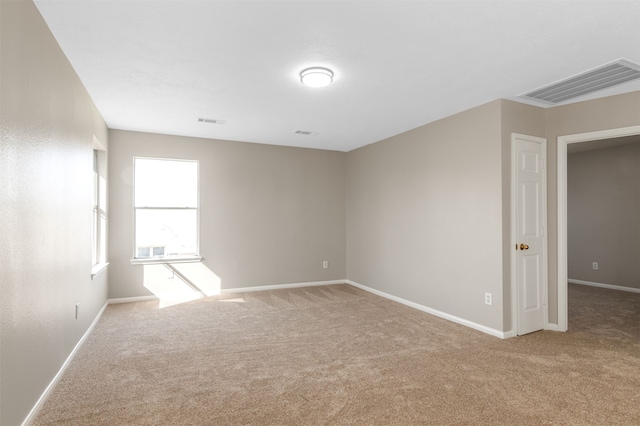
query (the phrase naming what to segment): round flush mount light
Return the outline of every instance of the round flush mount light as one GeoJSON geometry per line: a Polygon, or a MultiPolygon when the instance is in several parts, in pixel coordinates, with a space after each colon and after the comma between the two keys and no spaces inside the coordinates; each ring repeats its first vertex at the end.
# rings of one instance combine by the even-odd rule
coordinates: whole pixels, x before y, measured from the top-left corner
{"type": "Polygon", "coordinates": [[[308,68],[300,72],[300,79],[303,84],[310,87],[323,87],[328,85],[332,82],[334,73],[330,69],[319,67],[314,67],[312,68],[308,68]]]}

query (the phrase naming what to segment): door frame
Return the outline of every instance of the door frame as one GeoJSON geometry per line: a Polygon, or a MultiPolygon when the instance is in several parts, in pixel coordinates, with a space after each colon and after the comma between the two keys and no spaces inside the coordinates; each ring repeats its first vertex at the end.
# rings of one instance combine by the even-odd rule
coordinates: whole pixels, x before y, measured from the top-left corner
{"type": "Polygon", "coordinates": [[[557,249],[558,257],[557,262],[558,318],[557,331],[568,331],[568,286],[567,219],[567,144],[579,143],[640,134],[640,125],[626,127],[559,136],[557,140],[557,241],[558,245],[557,249]]]}
{"type": "Polygon", "coordinates": [[[543,215],[542,224],[544,230],[543,237],[542,271],[543,287],[543,325],[544,329],[549,329],[548,314],[548,251],[547,200],[547,175],[548,171],[547,150],[547,139],[533,136],[516,133],[511,133],[511,140],[511,226],[510,251],[511,277],[511,306],[512,328],[510,336],[517,336],[519,328],[518,294],[517,275],[517,254],[515,249],[517,232],[516,222],[517,194],[517,182],[516,178],[517,170],[517,160],[516,139],[525,139],[540,143],[542,144],[543,156],[543,166],[544,172],[542,175],[543,180],[542,187],[543,193],[541,197],[543,215]]]}

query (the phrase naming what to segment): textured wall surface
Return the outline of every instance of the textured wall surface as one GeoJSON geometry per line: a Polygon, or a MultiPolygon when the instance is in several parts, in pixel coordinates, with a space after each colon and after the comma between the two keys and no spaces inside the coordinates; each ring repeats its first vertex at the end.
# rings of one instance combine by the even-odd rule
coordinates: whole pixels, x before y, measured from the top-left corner
{"type": "Polygon", "coordinates": [[[349,152],[347,162],[348,199],[347,210],[347,238],[348,278],[361,284],[479,324],[499,331],[503,331],[503,279],[502,250],[501,101],[495,101],[380,142],[349,152]],[[493,306],[484,304],[484,292],[493,293],[493,306]]]}
{"type": "Polygon", "coordinates": [[[509,170],[511,131],[548,138],[549,322],[557,322],[557,298],[556,141],[559,136],[640,124],[640,92],[545,109],[543,119],[538,108],[497,100],[348,153],[113,131],[109,131],[37,10],[31,1],[0,1],[0,109],[0,236],[0,424],[21,424],[89,326],[108,297],[146,296],[145,267],[129,264],[132,253],[132,156],[199,159],[201,168],[201,253],[204,259],[199,270],[184,265],[184,271],[209,280],[214,274],[223,290],[251,286],[348,279],[496,330],[510,330],[508,250],[509,170]],[[111,267],[108,272],[91,281],[92,144],[95,137],[109,150],[111,267]],[[493,306],[484,305],[484,292],[493,292],[493,306]],[[80,303],[79,318],[75,320],[75,305],[80,303]],[[322,260],[329,260],[329,269],[322,269],[322,260]]]}
{"type": "Polygon", "coordinates": [[[106,301],[107,291],[107,273],[91,281],[92,175],[92,149],[94,136],[107,146],[107,129],[91,100],[31,1],[1,1],[1,44],[0,187],[0,328],[0,425],[18,425],[25,419],[106,301]],[[75,320],[75,306],[80,303],[79,318],[75,320]]]}
{"type": "Polygon", "coordinates": [[[198,160],[200,165],[200,252],[207,275],[215,274],[222,289],[320,281],[342,280],[346,277],[345,234],[345,153],[340,152],[171,136],[113,130],[110,134],[110,298],[150,295],[148,280],[153,272],[151,267],[129,264],[133,254],[133,206],[132,165],[134,156],[198,160]],[[323,260],[329,261],[329,269],[322,269],[323,260]]]}

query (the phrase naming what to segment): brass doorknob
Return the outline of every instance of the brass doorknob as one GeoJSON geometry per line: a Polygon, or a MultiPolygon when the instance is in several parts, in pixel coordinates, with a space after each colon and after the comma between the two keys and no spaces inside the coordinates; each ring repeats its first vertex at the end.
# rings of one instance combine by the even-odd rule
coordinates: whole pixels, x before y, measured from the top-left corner
{"type": "Polygon", "coordinates": [[[520,244],[520,249],[523,250],[528,250],[529,248],[529,246],[525,244],[520,244]]]}

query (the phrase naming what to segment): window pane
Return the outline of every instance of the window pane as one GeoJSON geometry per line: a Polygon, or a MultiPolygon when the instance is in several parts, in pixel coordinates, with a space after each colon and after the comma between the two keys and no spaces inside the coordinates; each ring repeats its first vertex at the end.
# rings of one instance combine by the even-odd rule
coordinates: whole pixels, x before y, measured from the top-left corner
{"type": "Polygon", "coordinates": [[[150,253],[151,251],[149,247],[138,247],[137,249],[137,253],[136,257],[139,258],[146,258],[150,257],[150,253]]]}
{"type": "Polygon", "coordinates": [[[97,217],[99,221],[98,231],[100,236],[99,241],[99,245],[97,248],[97,263],[102,263],[106,262],[106,255],[107,249],[106,245],[107,239],[106,237],[107,233],[107,222],[106,213],[102,210],[98,212],[97,217]]]}
{"type": "Polygon", "coordinates": [[[197,209],[180,210],[162,209],[136,209],[136,253],[138,258],[156,256],[197,255],[197,209]]]}
{"type": "Polygon", "coordinates": [[[94,206],[98,206],[99,202],[99,176],[98,165],[97,150],[93,150],[93,184],[94,194],[93,202],[94,206]]]}
{"type": "Polygon", "coordinates": [[[95,206],[93,210],[92,227],[93,225],[92,234],[92,265],[96,265],[99,261],[98,256],[99,258],[99,235],[100,229],[99,229],[97,208],[95,206]]]}
{"type": "Polygon", "coordinates": [[[135,175],[135,207],[197,207],[197,201],[198,163],[194,161],[143,159],[137,158],[134,163],[135,175]]]}
{"type": "Polygon", "coordinates": [[[93,206],[94,204],[92,223],[92,265],[95,265],[99,263],[100,251],[99,245],[101,240],[100,236],[105,234],[100,234],[99,221],[98,222],[99,200],[99,181],[98,158],[98,151],[93,149],[93,206]]]}

